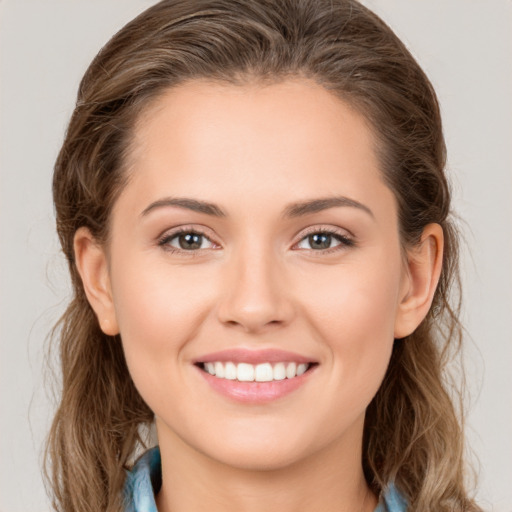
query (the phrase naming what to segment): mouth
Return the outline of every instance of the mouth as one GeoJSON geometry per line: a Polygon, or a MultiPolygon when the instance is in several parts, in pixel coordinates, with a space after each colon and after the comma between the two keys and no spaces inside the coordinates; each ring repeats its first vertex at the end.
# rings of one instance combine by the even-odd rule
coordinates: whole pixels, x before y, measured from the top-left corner
{"type": "Polygon", "coordinates": [[[208,354],[198,357],[193,363],[205,382],[216,392],[232,401],[250,404],[264,404],[284,397],[307,385],[320,362],[303,355],[283,350],[275,349],[252,350],[240,347],[208,354]]]}
{"type": "Polygon", "coordinates": [[[242,382],[262,382],[283,381],[287,379],[293,379],[301,376],[312,369],[318,363],[289,362],[285,361],[273,362],[265,362],[257,364],[252,364],[247,362],[219,361],[197,362],[196,364],[199,368],[210,375],[220,379],[242,382]]]}

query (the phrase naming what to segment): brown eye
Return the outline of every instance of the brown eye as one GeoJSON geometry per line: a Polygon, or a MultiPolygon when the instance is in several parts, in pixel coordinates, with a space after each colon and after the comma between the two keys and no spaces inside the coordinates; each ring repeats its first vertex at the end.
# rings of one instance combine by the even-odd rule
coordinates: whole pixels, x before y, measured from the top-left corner
{"type": "Polygon", "coordinates": [[[320,231],[318,232],[314,232],[304,237],[296,246],[299,249],[318,251],[327,251],[338,248],[341,249],[345,247],[350,247],[354,245],[353,240],[341,234],[334,232],[320,231]]]}
{"type": "Polygon", "coordinates": [[[332,235],[327,234],[323,233],[317,233],[308,236],[308,240],[309,244],[312,249],[327,249],[331,247],[332,239],[333,239],[332,235]]]}
{"type": "Polygon", "coordinates": [[[193,250],[200,249],[202,245],[203,237],[202,235],[195,233],[185,233],[187,234],[182,234],[177,237],[180,248],[186,250],[193,250]]]}
{"type": "Polygon", "coordinates": [[[194,231],[185,231],[177,233],[171,234],[165,236],[159,241],[159,245],[170,250],[194,251],[214,248],[215,244],[208,239],[205,235],[194,231]]]}

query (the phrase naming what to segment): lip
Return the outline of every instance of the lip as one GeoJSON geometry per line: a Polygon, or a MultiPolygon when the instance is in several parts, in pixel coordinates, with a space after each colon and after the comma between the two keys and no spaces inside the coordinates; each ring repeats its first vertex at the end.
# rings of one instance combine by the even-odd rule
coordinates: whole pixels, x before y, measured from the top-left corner
{"type": "Polygon", "coordinates": [[[316,369],[316,365],[311,367],[308,371],[300,376],[279,381],[261,382],[243,382],[215,377],[196,366],[197,370],[213,390],[222,395],[234,401],[249,404],[261,404],[270,402],[286,396],[303,386],[309,379],[316,369]]]}
{"type": "Polygon", "coordinates": [[[271,402],[284,397],[304,386],[315,372],[318,366],[316,360],[288,351],[272,349],[256,350],[237,348],[207,354],[194,360],[194,366],[206,383],[217,393],[233,401],[246,404],[262,404],[271,402]],[[209,374],[200,367],[200,363],[215,362],[217,361],[239,363],[243,362],[255,365],[267,362],[273,363],[280,362],[312,363],[309,369],[303,374],[290,379],[266,382],[243,382],[219,378],[209,374]]]}
{"type": "Polygon", "coordinates": [[[193,364],[221,361],[219,362],[247,363],[255,365],[267,362],[273,363],[282,362],[311,363],[318,363],[315,360],[293,352],[275,349],[254,350],[242,348],[229,349],[207,354],[203,356],[194,359],[193,364]]]}

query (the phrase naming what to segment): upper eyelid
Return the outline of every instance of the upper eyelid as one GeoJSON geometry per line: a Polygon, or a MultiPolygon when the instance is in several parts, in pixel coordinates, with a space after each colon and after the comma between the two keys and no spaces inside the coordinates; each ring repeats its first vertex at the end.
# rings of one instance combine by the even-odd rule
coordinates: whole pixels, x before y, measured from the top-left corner
{"type": "Polygon", "coordinates": [[[157,237],[158,240],[165,239],[163,238],[173,237],[183,233],[196,233],[201,235],[207,238],[213,242],[212,237],[208,232],[212,231],[205,226],[197,225],[183,225],[170,228],[168,228],[162,231],[157,237]]]}
{"type": "Polygon", "coordinates": [[[314,225],[303,229],[295,236],[297,242],[301,240],[305,237],[311,234],[318,233],[324,233],[334,235],[336,235],[347,238],[354,238],[354,235],[350,231],[345,228],[323,225],[314,225]]]}

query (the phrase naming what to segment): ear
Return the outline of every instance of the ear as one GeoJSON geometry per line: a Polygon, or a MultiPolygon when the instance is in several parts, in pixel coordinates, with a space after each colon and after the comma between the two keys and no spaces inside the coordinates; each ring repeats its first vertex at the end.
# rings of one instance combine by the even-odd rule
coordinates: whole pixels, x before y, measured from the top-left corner
{"type": "Polygon", "coordinates": [[[76,231],[74,238],[74,246],[75,262],[82,281],[85,293],[90,304],[97,316],[100,327],[105,334],[113,336],[119,333],[112,295],[111,288],[107,257],[103,248],[95,239],[88,228],[82,227],[76,231]]]}
{"type": "Polygon", "coordinates": [[[442,227],[438,224],[428,224],[424,229],[419,243],[407,251],[407,259],[400,301],[396,315],[394,336],[399,339],[410,335],[420,324],[426,316],[431,306],[434,295],[440,276],[442,267],[444,239],[442,227]]]}

